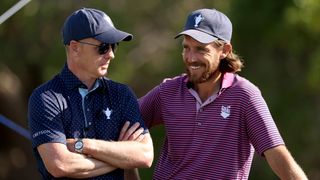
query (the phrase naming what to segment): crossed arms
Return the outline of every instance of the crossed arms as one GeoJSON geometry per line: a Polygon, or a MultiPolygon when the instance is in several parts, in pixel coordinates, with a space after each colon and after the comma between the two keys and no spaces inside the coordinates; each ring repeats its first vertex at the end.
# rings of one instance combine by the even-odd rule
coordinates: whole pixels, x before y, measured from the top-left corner
{"type": "Polygon", "coordinates": [[[112,171],[118,168],[124,169],[143,168],[150,167],[152,163],[154,155],[153,154],[153,146],[151,137],[149,133],[142,134],[144,128],[140,128],[140,124],[136,123],[129,128],[129,122],[126,122],[121,131],[118,141],[109,141],[93,139],[83,139],[84,146],[83,150],[83,154],[75,153],[73,146],[76,140],[72,139],[67,139],[67,146],[60,143],[48,143],[38,146],[38,150],[41,157],[48,172],[55,177],[86,178],[98,176],[112,171]]]}

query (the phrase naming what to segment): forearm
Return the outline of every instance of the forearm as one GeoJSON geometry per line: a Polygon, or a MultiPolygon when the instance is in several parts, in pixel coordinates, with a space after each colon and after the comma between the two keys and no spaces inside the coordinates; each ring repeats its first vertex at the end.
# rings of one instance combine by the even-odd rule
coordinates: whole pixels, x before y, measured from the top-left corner
{"type": "Polygon", "coordinates": [[[105,174],[112,171],[116,168],[107,163],[98,160],[93,158],[90,158],[84,155],[76,153],[70,152],[64,144],[56,143],[49,143],[38,146],[38,150],[47,170],[51,174],[55,177],[62,177],[81,178],[85,178],[94,177],[100,175],[105,174]]]}
{"type": "Polygon", "coordinates": [[[91,158],[83,157],[85,158],[78,158],[70,160],[65,160],[66,167],[67,166],[68,166],[67,171],[65,171],[64,177],[77,178],[86,178],[95,177],[101,175],[106,174],[116,169],[115,167],[111,165],[101,161],[91,158]]]}
{"type": "Polygon", "coordinates": [[[90,155],[96,159],[103,161],[117,167],[125,169],[129,169],[139,167],[150,167],[152,163],[153,159],[153,148],[151,138],[148,133],[145,140],[141,142],[133,141],[119,141],[119,142],[99,140],[89,139],[83,139],[84,145],[83,153],[90,155]]]}
{"type": "Polygon", "coordinates": [[[269,164],[272,169],[278,176],[280,178],[283,180],[304,180],[308,179],[307,177],[299,165],[298,165],[285,146],[281,145],[272,149],[271,151],[267,150],[265,153],[266,158],[269,164]]]}

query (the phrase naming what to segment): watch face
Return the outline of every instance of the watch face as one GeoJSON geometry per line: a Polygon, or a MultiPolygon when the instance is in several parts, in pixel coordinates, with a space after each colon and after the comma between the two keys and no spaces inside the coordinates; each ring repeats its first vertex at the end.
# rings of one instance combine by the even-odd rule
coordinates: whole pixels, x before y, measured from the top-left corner
{"type": "Polygon", "coordinates": [[[81,140],[77,140],[74,147],[75,147],[76,150],[81,150],[83,146],[83,142],[81,140]]]}

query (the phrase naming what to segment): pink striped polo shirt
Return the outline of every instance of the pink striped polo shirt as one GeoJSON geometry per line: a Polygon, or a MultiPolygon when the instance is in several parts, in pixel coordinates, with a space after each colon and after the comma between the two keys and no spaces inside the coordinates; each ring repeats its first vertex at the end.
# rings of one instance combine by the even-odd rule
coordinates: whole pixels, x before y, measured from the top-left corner
{"type": "Polygon", "coordinates": [[[284,143],[270,113],[266,103],[257,87],[244,78],[236,74],[230,73],[226,73],[223,77],[222,86],[220,91],[213,101],[203,106],[197,111],[195,98],[190,92],[187,86],[187,76],[184,74],[175,78],[166,80],[139,100],[140,107],[143,118],[149,128],[158,124],[163,124],[166,132],[166,136],[159,159],[156,166],[153,178],[161,180],[174,179],[248,179],[250,169],[255,149],[261,155],[268,149],[284,143]]]}

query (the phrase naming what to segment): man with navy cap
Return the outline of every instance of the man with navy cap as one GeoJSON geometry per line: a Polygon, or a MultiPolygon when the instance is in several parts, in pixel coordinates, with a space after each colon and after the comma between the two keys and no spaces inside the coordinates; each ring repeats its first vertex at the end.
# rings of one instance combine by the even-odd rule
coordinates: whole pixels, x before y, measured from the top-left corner
{"type": "Polygon", "coordinates": [[[115,54],[118,44],[123,41],[129,41],[133,38],[131,34],[116,29],[109,16],[100,10],[88,8],[82,8],[69,16],[65,22],[62,31],[63,41],[66,50],[67,60],[61,72],[52,79],[34,90],[29,100],[29,108],[28,117],[32,140],[33,151],[41,174],[43,179],[53,179],[57,178],[68,179],[79,178],[102,179],[124,179],[125,174],[133,179],[138,177],[129,173],[135,173],[129,170],[138,167],[150,167],[153,160],[153,148],[152,141],[147,128],[142,120],[137,100],[130,88],[125,85],[115,82],[105,77],[111,60],[115,58],[115,54]]]}
{"type": "Polygon", "coordinates": [[[243,62],[232,50],[231,40],[232,32],[232,25],[228,17],[215,9],[198,9],[189,15],[183,31],[175,37],[183,37],[182,46],[182,56],[186,69],[186,73],[171,79],[167,79],[153,89],[139,100],[139,104],[144,121],[149,128],[163,123],[166,133],[164,144],[154,172],[154,179],[160,180],[175,179],[248,179],[254,151],[265,158],[274,172],[282,179],[307,179],[305,174],[292,157],[286,147],[259,89],[246,79],[236,74],[243,66],[243,62]]]}

